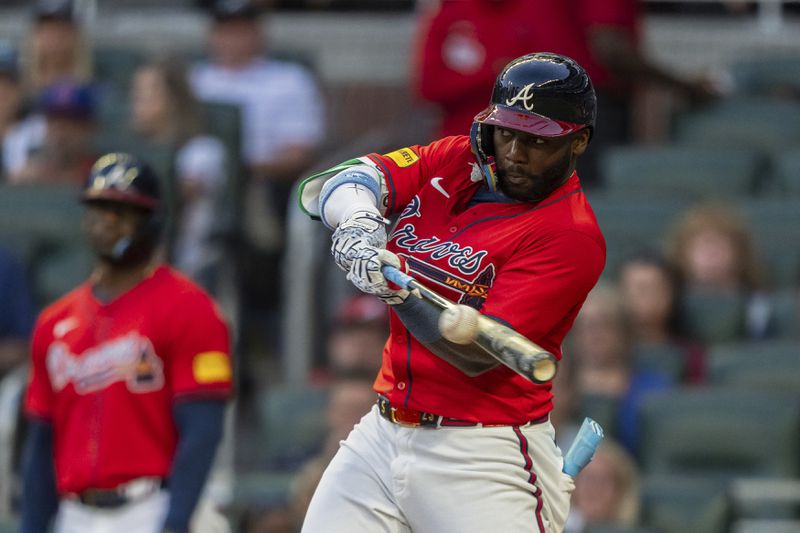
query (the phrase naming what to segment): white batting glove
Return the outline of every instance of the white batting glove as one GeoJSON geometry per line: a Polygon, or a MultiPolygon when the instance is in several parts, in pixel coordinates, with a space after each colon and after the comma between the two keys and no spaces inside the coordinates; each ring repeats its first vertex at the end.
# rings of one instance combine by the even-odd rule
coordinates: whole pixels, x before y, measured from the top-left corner
{"type": "Polygon", "coordinates": [[[387,241],[387,235],[385,225],[389,222],[378,213],[366,210],[354,212],[348,219],[339,224],[332,236],[331,252],[337,265],[346,272],[350,271],[354,260],[360,251],[368,247],[377,248],[385,248],[387,241]]]}
{"type": "Polygon", "coordinates": [[[381,270],[382,265],[390,265],[403,272],[409,271],[405,261],[395,254],[385,249],[372,247],[365,247],[357,254],[347,275],[347,279],[351,281],[357,288],[366,293],[375,295],[389,305],[396,305],[405,301],[409,294],[408,290],[397,287],[386,279],[381,270]]]}

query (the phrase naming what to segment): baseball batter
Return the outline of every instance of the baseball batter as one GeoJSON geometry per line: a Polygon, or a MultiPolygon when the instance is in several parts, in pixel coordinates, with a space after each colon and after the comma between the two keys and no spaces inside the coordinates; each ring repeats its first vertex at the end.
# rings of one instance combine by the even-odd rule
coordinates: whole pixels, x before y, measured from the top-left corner
{"type": "Polygon", "coordinates": [[[568,511],[573,479],[562,472],[563,459],[547,416],[552,407],[550,384],[534,385],[473,345],[454,344],[444,339],[436,326],[439,311],[389,284],[379,270],[385,263],[400,268],[451,300],[473,308],[509,326],[560,358],[561,344],[585,298],[598,279],[605,262],[605,243],[575,171],[576,160],[588,147],[595,119],[596,101],[591,81],[581,66],[568,57],[539,52],[513,60],[497,77],[489,106],[477,115],[469,135],[442,138],[426,146],[410,146],[385,155],[369,154],[305,180],[299,198],[306,211],[333,230],[333,258],[358,288],[382,298],[392,307],[391,333],[383,351],[383,365],[373,387],[380,396],[374,409],[364,417],[341,446],[322,479],[306,516],[303,532],[413,532],[417,533],[470,532],[562,531],[568,511]],[[384,216],[399,215],[387,240],[384,216]]]}
{"type": "Polygon", "coordinates": [[[84,225],[91,246],[97,257],[97,266],[90,279],[44,310],[37,321],[32,340],[32,372],[24,406],[31,420],[23,468],[22,533],[44,532],[57,509],[55,533],[131,533],[186,532],[222,434],[225,403],[230,394],[232,381],[228,329],[213,300],[189,279],[153,260],[160,230],[158,179],[147,165],[126,154],[106,154],[95,163],[82,198],[87,207],[84,225]]]}

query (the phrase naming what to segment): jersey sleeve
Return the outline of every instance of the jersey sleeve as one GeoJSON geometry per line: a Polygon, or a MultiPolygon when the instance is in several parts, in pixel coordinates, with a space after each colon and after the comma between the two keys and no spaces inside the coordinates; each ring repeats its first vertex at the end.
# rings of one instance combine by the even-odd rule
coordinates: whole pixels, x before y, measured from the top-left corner
{"type": "Polygon", "coordinates": [[[446,173],[446,168],[452,163],[451,159],[463,159],[469,144],[469,139],[465,136],[454,136],[441,139],[425,146],[415,145],[403,148],[381,155],[372,153],[366,157],[373,164],[383,176],[388,194],[385,201],[384,214],[388,216],[401,212],[412,199],[428,181],[439,173],[446,173]]]}
{"type": "Polygon", "coordinates": [[[217,306],[211,298],[199,291],[187,295],[183,298],[180,306],[174,310],[171,317],[177,323],[170,326],[172,335],[167,363],[171,389],[174,399],[214,398],[228,398],[232,391],[233,373],[230,352],[230,339],[228,327],[217,306]]]}
{"type": "Polygon", "coordinates": [[[497,318],[509,324],[512,328],[551,352],[560,353],[560,341],[569,329],[586,296],[598,280],[605,263],[605,253],[602,246],[588,235],[574,231],[567,231],[548,238],[546,242],[537,243],[504,265],[498,273],[482,310],[487,315],[497,318]]]}
{"type": "Polygon", "coordinates": [[[35,324],[31,344],[31,364],[24,401],[24,411],[29,416],[45,420],[51,419],[53,405],[53,392],[47,369],[46,359],[50,328],[44,326],[41,317],[35,324]]]}

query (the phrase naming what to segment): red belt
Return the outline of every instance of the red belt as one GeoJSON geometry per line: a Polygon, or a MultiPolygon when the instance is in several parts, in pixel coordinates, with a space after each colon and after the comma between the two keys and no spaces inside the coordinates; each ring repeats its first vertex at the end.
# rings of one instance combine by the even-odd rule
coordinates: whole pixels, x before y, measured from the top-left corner
{"type": "MultiPolygon", "coordinates": [[[[486,427],[509,426],[514,424],[486,424],[442,416],[417,410],[394,406],[391,403],[387,398],[380,396],[377,401],[378,409],[381,416],[392,423],[405,427],[426,427],[430,428],[447,427],[486,427]]],[[[548,414],[520,425],[530,425],[543,423],[549,419],[548,414]]]]}

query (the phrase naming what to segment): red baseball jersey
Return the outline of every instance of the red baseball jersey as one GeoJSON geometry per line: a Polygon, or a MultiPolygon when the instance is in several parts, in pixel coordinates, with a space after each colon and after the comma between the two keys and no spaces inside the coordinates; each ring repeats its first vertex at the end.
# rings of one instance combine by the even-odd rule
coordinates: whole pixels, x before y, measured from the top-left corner
{"type": "MultiPolygon", "coordinates": [[[[446,137],[427,146],[412,146],[384,155],[372,154],[366,157],[383,173],[389,193],[386,202],[387,214],[401,212],[389,239],[388,250],[406,257],[412,273],[426,285],[452,300],[478,308],[485,314],[499,319],[561,359],[561,345],[586,296],[598,280],[605,263],[605,242],[575,174],[540,204],[490,202],[467,206],[482,181],[466,136],[446,137]]],[[[538,418],[552,410],[550,384],[535,385],[503,365],[471,378],[429,351],[409,333],[397,316],[392,312],[390,337],[384,349],[382,368],[375,383],[375,389],[396,404],[454,418],[491,424],[515,424],[538,418]]]]}
{"type": "Polygon", "coordinates": [[[91,283],[86,282],[44,310],[38,319],[32,338],[32,371],[25,401],[27,415],[51,421],[54,431],[54,452],[57,490],[61,493],[80,492],[89,488],[109,488],[141,476],[167,477],[177,442],[177,433],[172,414],[173,401],[182,398],[228,398],[233,390],[228,328],[213,300],[189,279],[167,267],[161,265],[147,278],[129,291],[105,304],[93,295],[91,283]]]}

